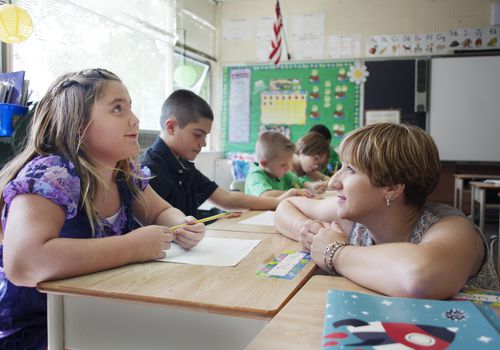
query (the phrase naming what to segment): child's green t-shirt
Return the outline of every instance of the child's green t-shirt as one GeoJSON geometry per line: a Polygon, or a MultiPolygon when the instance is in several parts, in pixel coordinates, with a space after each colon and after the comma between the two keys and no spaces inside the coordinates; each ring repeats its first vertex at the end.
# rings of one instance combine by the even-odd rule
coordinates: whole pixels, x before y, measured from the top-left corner
{"type": "Polygon", "coordinates": [[[263,192],[271,190],[277,190],[286,191],[294,187],[297,182],[298,187],[302,187],[302,181],[294,174],[290,171],[288,172],[282,177],[278,179],[270,175],[264,170],[259,167],[256,163],[251,164],[249,172],[245,180],[245,193],[249,195],[260,196],[263,192]]]}
{"type": "Polygon", "coordinates": [[[330,176],[337,171],[340,167],[340,161],[338,155],[336,151],[332,149],[330,155],[330,157],[328,163],[323,172],[325,174],[329,176],[330,176]]]}

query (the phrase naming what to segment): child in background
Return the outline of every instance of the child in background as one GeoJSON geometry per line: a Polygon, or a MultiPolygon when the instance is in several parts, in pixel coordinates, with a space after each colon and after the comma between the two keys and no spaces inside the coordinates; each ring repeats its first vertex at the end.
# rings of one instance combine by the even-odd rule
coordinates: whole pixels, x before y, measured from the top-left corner
{"type": "Polygon", "coordinates": [[[142,157],[142,164],[151,170],[152,177],[150,183],[154,190],[167,201],[187,214],[196,215],[198,207],[207,199],[220,208],[227,210],[253,209],[260,210],[274,210],[281,200],[288,197],[268,198],[250,196],[240,192],[230,192],[220,187],[199,171],[195,166],[193,162],[206,144],[206,137],[210,133],[213,121],[213,113],[207,102],[194,93],[188,90],[177,90],[171,94],[163,104],[160,119],[162,130],[160,135],[155,142],[142,157]]]}
{"type": "Polygon", "coordinates": [[[63,75],[55,81],[37,106],[25,149],[1,170],[0,178],[3,242],[0,248],[0,349],[45,349],[47,345],[47,332],[46,295],[36,291],[36,285],[41,281],[65,278],[112,268],[131,263],[141,262],[162,258],[174,240],[186,249],[195,246],[204,236],[204,225],[195,223],[194,218],[186,216],[159,197],[148,184],[147,177],[132,160],[139,152],[138,136],[139,120],[131,110],[131,100],[127,90],[116,75],[104,69],[91,69],[63,75]],[[181,223],[189,224],[172,233],[169,227],[181,223]],[[136,220],[144,226],[139,229],[136,220]]]}
{"type": "MultiPolygon", "coordinates": [[[[330,157],[325,168],[321,170],[325,175],[330,176],[334,174],[340,167],[340,163],[338,155],[336,151],[330,148],[330,157]]],[[[324,136],[330,146],[330,144],[332,139],[332,135],[329,129],[325,125],[321,124],[315,124],[310,128],[309,132],[315,132],[319,133],[324,136]]]]}
{"type": "Polygon", "coordinates": [[[310,132],[299,139],[296,145],[297,148],[292,161],[292,171],[299,177],[303,184],[303,187],[311,190],[316,193],[323,193],[326,189],[329,178],[318,170],[322,169],[326,163],[329,157],[330,149],[329,144],[323,136],[316,132],[310,132]]]}
{"type": "Polygon", "coordinates": [[[313,197],[312,192],[306,189],[300,189],[298,177],[290,171],[291,163],[295,149],[295,145],[285,136],[278,132],[268,131],[261,134],[258,139],[256,145],[256,155],[258,162],[251,165],[249,172],[245,180],[245,193],[257,196],[271,197],[304,195],[308,197],[313,197]]]}

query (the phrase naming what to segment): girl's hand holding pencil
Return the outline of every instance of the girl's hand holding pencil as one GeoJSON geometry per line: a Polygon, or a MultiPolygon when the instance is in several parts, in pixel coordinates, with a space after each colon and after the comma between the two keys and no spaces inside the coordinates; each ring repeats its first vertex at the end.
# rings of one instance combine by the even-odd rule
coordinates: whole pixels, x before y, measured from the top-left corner
{"type": "Polygon", "coordinates": [[[170,227],[171,232],[174,234],[174,240],[185,249],[189,249],[197,245],[201,241],[205,234],[205,227],[204,222],[209,221],[228,216],[233,213],[229,212],[224,212],[219,214],[204,218],[198,220],[191,216],[184,217],[185,222],[181,224],[170,227]]]}
{"type": "Polygon", "coordinates": [[[208,220],[196,220],[193,216],[188,216],[184,218],[184,223],[171,227],[169,228],[174,235],[174,241],[178,244],[185,249],[190,249],[197,245],[203,238],[205,234],[205,226],[203,222],[208,220]]]}

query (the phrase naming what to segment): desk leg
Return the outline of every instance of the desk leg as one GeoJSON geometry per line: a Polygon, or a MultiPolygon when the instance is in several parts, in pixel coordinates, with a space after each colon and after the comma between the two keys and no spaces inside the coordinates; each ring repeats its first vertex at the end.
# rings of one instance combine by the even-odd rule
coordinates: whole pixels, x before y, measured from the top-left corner
{"type": "Polygon", "coordinates": [[[479,216],[480,214],[479,221],[479,226],[481,231],[484,235],[485,219],[485,214],[486,194],[486,190],[482,189],[478,189],[479,193],[479,216]]]}
{"type": "Polygon", "coordinates": [[[464,185],[464,181],[461,179],[457,180],[456,181],[455,186],[454,203],[454,207],[459,209],[462,210],[463,204],[463,197],[464,185]]]}
{"type": "Polygon", "coordinates": [[[64,350],[64,322],[63,301],[63,297],[60,295],[47,294],[48,302],[47,306],[48,316],[48,349],[53,350],[64,350]]]}
{"type": "Polygon", "coordinates": [[[475,222],[475,189],[472,185],[470,188],[471,199],[470,210],[470,214],[471,220],[474,224],[475,222]]]}
{"type": "Polygon", "coordinates": [[[497,241],[497,274],[500,275],[500,208],[499,210],[499,227],[497,241]]]}
{"type": "Polygon", "coordinates": [[[458,181],[459,180],[455,179],[454,186],[454,197],[453,206],[456,208],[458,208],[458,181]]]}

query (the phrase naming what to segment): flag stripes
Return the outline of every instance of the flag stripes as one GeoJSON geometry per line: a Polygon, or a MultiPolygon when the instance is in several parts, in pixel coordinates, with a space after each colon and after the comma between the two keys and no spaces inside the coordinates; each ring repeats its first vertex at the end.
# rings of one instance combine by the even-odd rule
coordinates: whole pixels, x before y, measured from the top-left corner
{"type": "Polygon", "coordinates": [[[283,22],[279,2],[278,0],[276,2],[275,11],[276,17],[275,21],[273,25],[274,37],[271,43],[271,51],[269,55],[269,59],[273,61],[273,62],[277,67],[279,64],[281,59],[282,43],[282,36],[283,22]]]}

